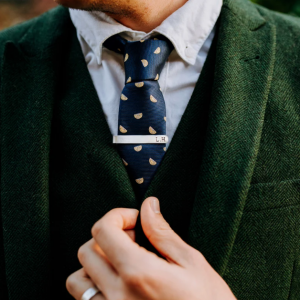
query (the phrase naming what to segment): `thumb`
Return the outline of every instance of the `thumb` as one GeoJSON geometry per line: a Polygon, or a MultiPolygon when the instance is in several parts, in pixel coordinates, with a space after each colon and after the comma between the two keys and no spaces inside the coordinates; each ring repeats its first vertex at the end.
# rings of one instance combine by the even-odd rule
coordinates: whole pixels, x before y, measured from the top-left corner
{"type": "Polygon", "coordinates": [[[188,262],[189,258],[189,254],[192,248],[187,244],[173,231],[160,212],[160,205],[158,199],[154,197],[149,197],[143,202],[140,213],[141,220],[141,224],[145,235],[151,243],[158,251],[161,255],[165,257],[169,262],[171,261],[177,264],[182,266],[186,266],[188,262]]]}

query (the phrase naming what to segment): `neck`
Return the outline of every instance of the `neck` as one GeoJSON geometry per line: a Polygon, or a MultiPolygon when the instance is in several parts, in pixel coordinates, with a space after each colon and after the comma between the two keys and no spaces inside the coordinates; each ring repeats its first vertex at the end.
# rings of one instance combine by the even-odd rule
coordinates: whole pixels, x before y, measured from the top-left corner
{"type": "Polygon", "coordinates": [[[138,31],[142,31],[147,33],[151,31],[161,24],[161,23],[173,13],[185,4],[189,0],[167,0],[163,1],[159,0],[157,1],[141,0],[138,7],[131,10],[127,13],[123,14],[115,14],[110,12],[106,12],[109,16],[113,18],[117,21],[125,26],[138,31]]]}

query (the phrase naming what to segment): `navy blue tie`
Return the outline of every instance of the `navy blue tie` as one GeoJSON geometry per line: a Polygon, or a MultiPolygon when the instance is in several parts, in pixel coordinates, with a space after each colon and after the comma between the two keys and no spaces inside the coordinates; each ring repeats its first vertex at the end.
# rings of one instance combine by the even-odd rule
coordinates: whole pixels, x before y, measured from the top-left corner
{"type": "Polygon", "coordinates": [[[166,150],[166,144],[167,140],[166,133],[166,110],[164,98],[158,83],[159,76],[173,48],[173,46],[169,40],[162,36],[156,38],[132,42],[115,35],[107,40],[104,44],[105,47],[116,52],[122,53],[124,57],[125,73],[125,84],[120,99],[118,127],[118,136],[114,137],[114,141],[117,145],[121,157],[126,167],[137,197],[141,199],[144,195],[156,171],[162,160],[166,150]]]}

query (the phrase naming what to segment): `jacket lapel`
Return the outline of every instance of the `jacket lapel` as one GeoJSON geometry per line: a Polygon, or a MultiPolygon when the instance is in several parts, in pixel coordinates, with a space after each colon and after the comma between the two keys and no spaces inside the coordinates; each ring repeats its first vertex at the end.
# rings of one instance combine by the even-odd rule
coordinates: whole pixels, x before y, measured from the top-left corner
{"type": "Polygon", "coordinates": [[[50,14],[47,20],[50,24],[36,20],[35,26],[40,26],[41,37],[37,31],[34,36],[39,43],[34,44],[30,27],[25,38],[17,42],[7,42],[3,55],[4,59],[1,72],[1,204],[6,275],[9,295],[9,299],[25,299],[38,299],[42,294],[46,299],[45,291],[49,290],[50,277],[50,234],[49,211],[49,154],[50,134],[53,102],[55,97],[55,79],[59,70],[60,58],[58,45],[63,46],[62,26],[67,34],[70,25],[66,27],[67,10],[60,8],[50,14]],[[42,30],[45,25],[52,26],[53,31],[42,37],[42,30]],[[55,41],[55,45],[47,45],[51,42],[55,41]]]}
{"type": "Polygon", "coordinates": [[[45,288],[40,281],[47,274],[49,253],[48,175],[49,137],[50,137],[51,105],[53,98],[53,72],[47,60],[26,60],[18,51],[13,44],[7,44],[2,72],[3,76],[3,83],[1,107],[1,188],[1,196],[4,250],[6,265],[6,273],[10,299],[17,299],[21,290],[26,292],[30,286],[38,288],[45,288]]]}
{"type": "Polygon", "coordinates": [[[14,43],[10,42],[5,46],[3,67],[1,73],[1,205],[6,275],[9,295],[10,299],[30,299],[50,298],[50,292],[46,296],[44,291],[49,291],[51,282],[51,254],[49,206],[49,173],[50,139],[53,128],[53,111],[56,101],[62,92],[60,79],[64,82],[61,69],[70,59],[72,63],[69,75],[78,86],[71,87],[74,97],[70,99],[71,110],[82,104],[83,109],[86,105],[88,117],[83,113],[77,119],[79,124],[77,133],[83,137],[82,144],[88,144],[88,138],[96,138],[106,166],[102,171],[106,184],[103,188],[107,194],[100,192],[102,201],[108,201],[101,206],[111,209],[118,206],[137,207],[129,179],[119,154],[112,144],[112,138],[80,48],[75,29],[70,19],[68,9],[60,7],[49,12],[47,16],[37,20],[33,32],[29,29],[23,40],[14,43]],[[85,136],[84,128],[89,132],[96,132],[97,136],[85,136]],[[117,188],[109,189],[110,185],[117,188]]]}
{"type": "MultiPolygon", "coordinates": [[[[190,100],[164,158],[147,191],[144,197],[155,196],[160,200],[160,207],[164,217],[171,227],[183,240],[187,239],[188,228],[197,186],[202,158],[203,147],[205,140],[205,133],[207,128],[209,108],[213,84],[216,52],[216,38],[212,45],[194,90],[190,100]]],[[[155,252],[154,248],[143,234],[142,230],[138,226],[136,237],[138,242],[142,243],[143,247],[155,252]]]]}
{"type": "Polygon", "coordinates": [[[275,28],[266,22],[253,4],[243,0],[226,0],[221,13],[218,37],[216,67],[209,121],[199,179],[197,193],[193,209],[189,232],[189,243],[203,253],[206,258],[219,273],[223,275],[233,246],[242,215],[259,147],[266,105],[272,77],[275,54],[275,28]]]}

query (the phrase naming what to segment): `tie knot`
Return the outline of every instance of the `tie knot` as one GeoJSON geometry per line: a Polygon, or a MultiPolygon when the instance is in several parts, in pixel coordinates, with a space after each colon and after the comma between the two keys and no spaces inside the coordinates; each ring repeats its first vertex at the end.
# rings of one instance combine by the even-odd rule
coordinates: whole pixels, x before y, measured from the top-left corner
{"type": "Polygon", "coordinates": [[[163,36],[159,36],[158,38],[136,41],[128,41],[122,38],[118,34],[108,39],[104,44],[105,47],[113,51],[123,54],[124,58],[126,81],[127,83],[132,82],[137,82],[147,80],[158,80],[165,63],[173,49],[173,46],[171,42],[163,36]]]}

